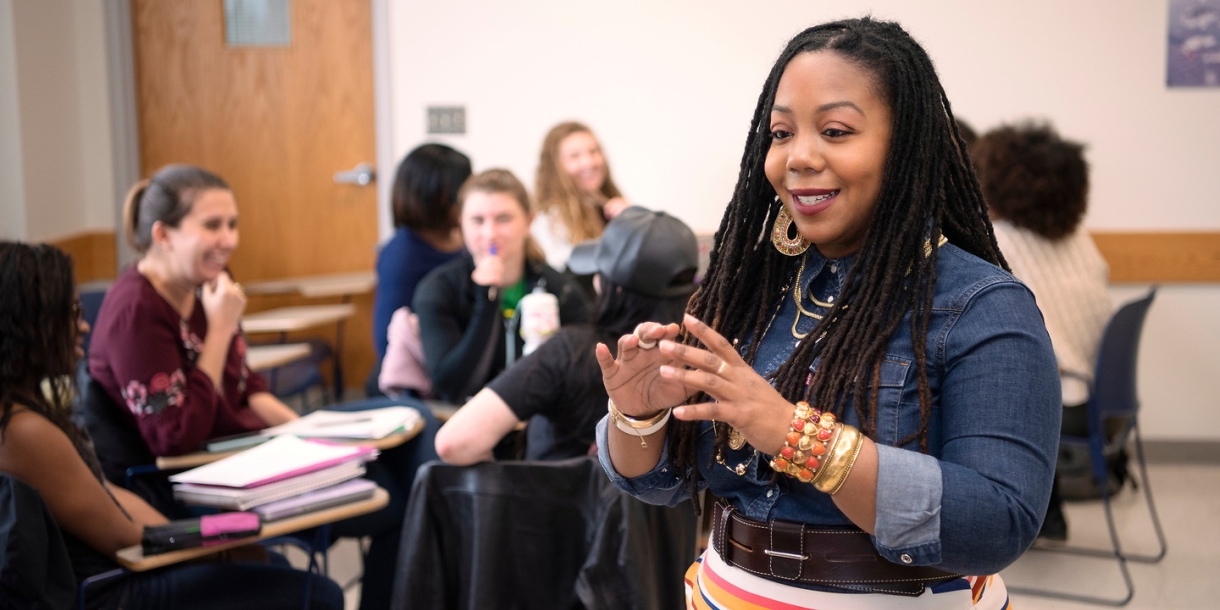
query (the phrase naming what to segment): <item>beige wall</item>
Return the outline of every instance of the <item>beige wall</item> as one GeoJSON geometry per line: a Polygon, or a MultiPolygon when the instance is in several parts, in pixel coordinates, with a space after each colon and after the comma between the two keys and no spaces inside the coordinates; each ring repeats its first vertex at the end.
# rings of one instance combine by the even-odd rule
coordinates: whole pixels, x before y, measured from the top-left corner
{"type": "MultiPolygon", "coordinates": [[[[544,131],[562,119],[577,118],[589,123],[602,139],[619,186],[635,201],[676,214],[699,231],[714,231],[734,183],[748,122],[767,71],[787,39],[805,26],[833,18],[866,14],[898,20],[927,46],[957,114],[983,130],[1008,120],[1034,115],[1051,119],[1065,135],[1088,143],[1094,189],[1086,225],[1093,230],[1220,230],[1220,89],[1170,90],[1165,87],[1167,3],[1138,0],[1035,0],[1001,3],[960,0],[810,2],[806,0],[775,0],[761,4],[726,0],[626,0],[598,4],[550,0],[519,2],[390,0],[388,26],[393,156],[381,161],[381,176],[390,176],[401,155],[425,140],[425,109],[430,104],[465,104],[469,134],[438,139],[469,153],[478,169],[505,165],[530,184],[544,131]]],[[[1220,440],[1220,353],[1219,286],[1165,285],[1148,321],[1142,353],[1140,387],[1148,414],[1142,423],[1149,438],[1220,440]]],[[[1132,298],[1146,287],[1127,285],[1113,289],[1116,302],[1132,298]]]]}
{"type": "MultiPolygon", "coordinates": [[[[424,108],[430,104],[466,104],[469,134],[441,139],[470,154],[477,168],[506,165],[531,184],[540,139],[551,124],[570,117],[589,122],[602,138],[620,185],[637,202],[674,213],[702,232],[715,229],[733,184],[749,119],[764,75],[788,36],[810,23],[866,13],[900,20],[929,48],[957,113],[982,129],[1029,114],[1051,118],[1066,135],[1089,143],[1094,185],[1088,228],[1122,230],[1220,230],[1220,112],[1220,89],[1169,90],[1164,87],[1166,3],[1135,0],[1032,1],[1002,4],[947,0],[913,3],[896,0],[820,2],[777,0],[761,5],[728,0],[592,3],[539,0],[506,4],[484,0],[374,0],[386,6],[384,59],[389,105],[380,133],[391,142],[379,164],[383,194],[400,156],[424,140],[424,108]]],[[[101,2],[97,0],[0,0],[0,236],[43,239],[114,226],[115,194],[101,2]]],[[[1149,438],[1220,440],[1220,356],[1214,348],[1220,341],[1220,287],[1213,285],[1165,285],[1149,319],[1142,353],[1140,387],[1148,413],[1143,425],[1149,438]]],[[[1116,302],[1136,296],[1144,286],[1124,285],[1113,289],[1116,302]]]]}
{"type": "Polygon", "coordinates": [[[17,91],[16,46],[13,18],[12,0],[0,0],[0,239],[22,239],[25,235],[25,214],[21,148],[21,127],[17,91]]]}
{"type": "MultiPolygon", "coordinates": [[[[37,241],[98,229],[112,229],[114,210],[104,28],[101,3],[94,0],[11,0],[6,3],[13,32],[15,108],[0,104],[0,122],[11,121],[15,113],[19,125],[17,174],[8,178],[20,194],[5,202],[6,217],[24,216],[24,228],[9,231],[12,236],[37,241]]],[[[9,149],[0,154],[13,155],[9,149]]]]}

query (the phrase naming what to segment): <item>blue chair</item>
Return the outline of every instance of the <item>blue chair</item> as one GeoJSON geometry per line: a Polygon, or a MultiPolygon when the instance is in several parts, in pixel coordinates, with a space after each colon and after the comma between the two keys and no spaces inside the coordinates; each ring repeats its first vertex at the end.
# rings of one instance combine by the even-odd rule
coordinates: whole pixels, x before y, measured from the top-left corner
{"type": "Polygon", "coordinates": [[[1119,308],[1107,325],[1099,349],[1096,370],[1087,405],[1089,433],[1088,437],[1061,436],[1061,446],[1075,446],[1087,451],[1090,457],[1092,478],[1099,489],[1111,540],[1111,548],[1089,548],[1073,546],[1037,546],[1032,549],[1116,560],[1127,590],[1124,598],[1112,599],[1035,589],[1008,587],[1011,592],[1089,603],[1117,606],[1127,605],[1133,597],[1134,589],[1127,562],[1156,563],[1163,559],[1167,551],[1166,539],[1155,508],[1138,426],[1137,364],[1140,338],[1147,312],[1155,297],[1156,286],[1147,295],[1119,308]],[[1123,551],[1112,511],[1107,458],[1118,454],[1126,445],[1129,439],[1133,441],[1144,495],[1159,544],[1159,552],[1154,555],[1135,555],[1123,551]],[[1115,430],[1114,423],[1121,425],[1115,430]]]}

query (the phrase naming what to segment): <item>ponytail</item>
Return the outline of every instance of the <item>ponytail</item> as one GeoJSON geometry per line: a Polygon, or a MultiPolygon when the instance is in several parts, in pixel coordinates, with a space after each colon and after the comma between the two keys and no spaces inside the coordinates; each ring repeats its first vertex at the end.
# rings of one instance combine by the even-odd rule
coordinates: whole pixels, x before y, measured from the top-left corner
{"type": "Polygon", "coordinates": [[[125,240],[134,250],[142,255],[147,251],[151,244],[151,232],[145,233],[139,231],[140,208],[141,200],[151,183],[150,179],[145,179],[136,183],[129,191],[124,202],[123,215],[123,229],[125,240]]]}
{"type": "Polygon", "coordinates": [[[139,182],[130,189],[124,204],[123,227],[126,240],[130,246],[143,256],[152,246],[152,227],[158,222],[168,227],[178,227],[184,217],[190,213],[196,193],[211,189],[231,190],[227,183],[217,175],[204,169],[184,164],[164,166],[150,178],[139,182]]]}

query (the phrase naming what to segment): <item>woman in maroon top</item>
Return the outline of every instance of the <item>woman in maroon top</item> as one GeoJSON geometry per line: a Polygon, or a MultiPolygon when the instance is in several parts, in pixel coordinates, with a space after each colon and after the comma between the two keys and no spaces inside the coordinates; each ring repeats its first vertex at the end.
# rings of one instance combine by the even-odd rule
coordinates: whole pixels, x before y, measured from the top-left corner
{"type": "Polygon", "coordinates": [[[260,429],[296,418],[296,414],[271,394],[260,376],[252,374],[245,363],[246,344],[238,326],[247,299],[225,269],[238,240],[237,209],[232,192],[219,177],[192,166],[169,166],[136,187],[128,197],[124,216],[130,245],[143,256],[138,263],[124,271],[106,295],[97,320],[90,356],[90,373],[117,403],[128,407],[153,455],[178,455],[196,451],[207,438],[260,429]]]}
{"type": "MultiPolygon", "coordinates": [[[[232,191],[221,178],[205,170],[187,165],[170,165],[132,189],[124,209],[124,228],[129,243],[143,257],[124,272],[107,292],[97,317],[89,357],[89,372],[110,397],[131,414],[150,452],[156,456],[180,455],[198,450],[206,439],[265,428],[296,418],[297,414],[268,391],[265,381],[246,366],[246,343],[238,325],[246,304],[245,294],[227,273],[228,261],[238,242],[238,213],[232,191]]],[[[365,558],[361,608],[388,606],[403,514],[417,465],[436,457],[432,440],[439,425],[423,407],[426,430],[408,443],[383,452],[377,462],[369,464],[367,475],[390,493],[390,505],[378,512],[334,524],[331,531],[340,536],[372,536],[373,541],[365,558]]],[[[354,404],[339,408],[358,409],[354,404]]]]}

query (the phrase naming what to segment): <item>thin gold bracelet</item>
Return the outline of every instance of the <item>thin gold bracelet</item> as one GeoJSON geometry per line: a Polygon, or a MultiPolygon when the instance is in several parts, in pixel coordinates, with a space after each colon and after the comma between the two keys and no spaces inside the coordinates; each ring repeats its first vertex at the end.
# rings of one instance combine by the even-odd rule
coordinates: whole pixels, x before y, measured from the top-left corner
{"type": "Polygon", "coordinates": [[[622,413],[612,399],[608,400],[608,409],[611,415],[617,420],[632,428],[643,429],[651,427],[657,424],[670,413],[671,409],[662,409],[656,414],[647,418],[635,418],[622,413]]]}

